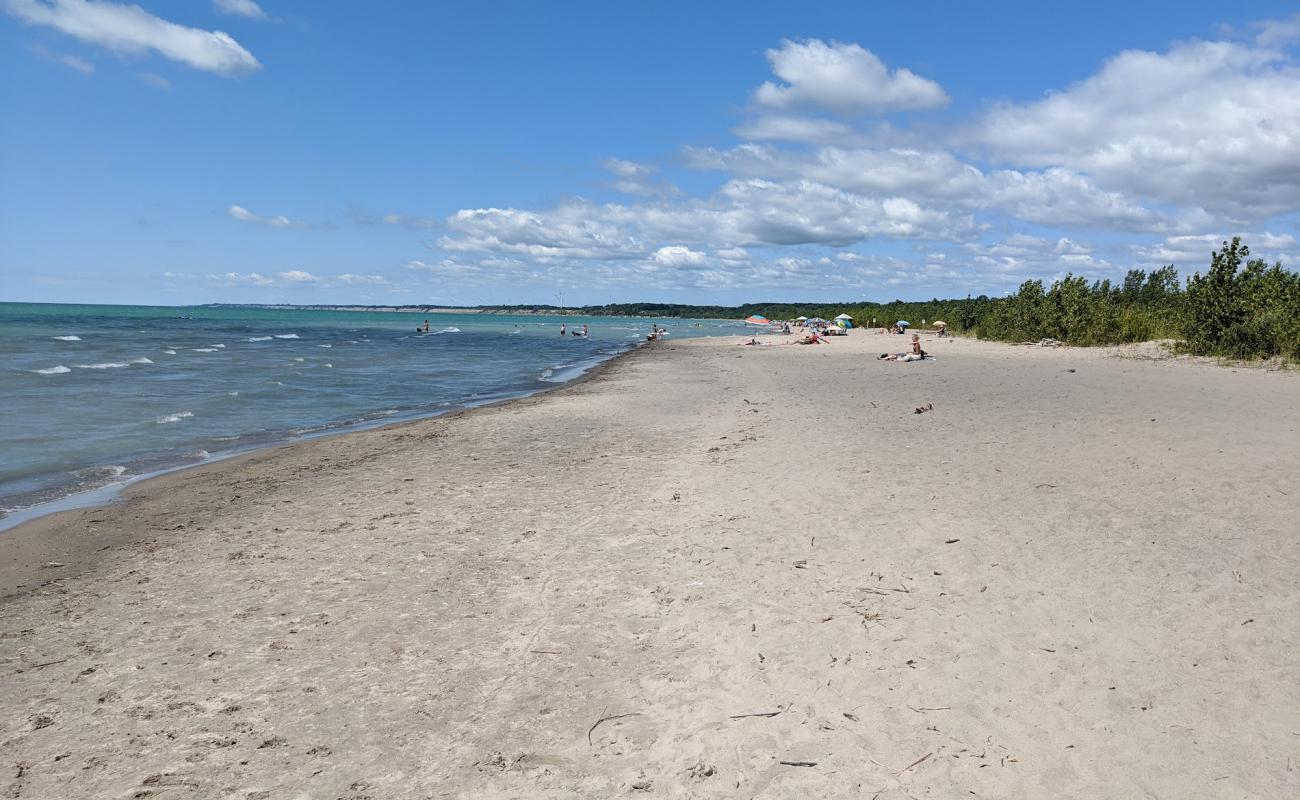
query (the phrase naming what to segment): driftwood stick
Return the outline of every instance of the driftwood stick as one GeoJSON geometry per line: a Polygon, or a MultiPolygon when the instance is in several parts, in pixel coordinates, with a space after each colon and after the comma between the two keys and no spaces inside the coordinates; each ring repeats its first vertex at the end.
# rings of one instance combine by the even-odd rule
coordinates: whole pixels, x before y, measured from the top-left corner
{"type": "Polygon", "coordinates": [[[900,775],[925,761],[933,756],[933,752],[930,752],[919,758],[901,770],[897,773],[900,775]]]}
{"type": "Polygon", "coordinates": [[[48,666],[66,662],[69,658],[64,658],[58,660],[40,663],[29,666],[28,669],[34,669],[48,666]]]}
{"type": "Polygon", "coordinates": [[[593,744],[592,739],[592,734],[597,727],[604,722],[628,717],[644,715],[640,712],[631,712],[633,713],[604,716],[597,720],[588,731],[587,734],[589,745],[593,744]]]}
{"type": "Polygon", "coordinates": [[[815,767],[818,762],[802,761],[780,761],[779,763],[783,765],[798,767],[815,767]]]}
{"type": "Polygon", "coordinates": [[[787,710],[789,706],[785,708],[778,708],[778,710],[771,712],[763,712],[734,715],[729,716],[729,719],[738,719],[759,717],[770,718],[777,716],[787,710]]]}

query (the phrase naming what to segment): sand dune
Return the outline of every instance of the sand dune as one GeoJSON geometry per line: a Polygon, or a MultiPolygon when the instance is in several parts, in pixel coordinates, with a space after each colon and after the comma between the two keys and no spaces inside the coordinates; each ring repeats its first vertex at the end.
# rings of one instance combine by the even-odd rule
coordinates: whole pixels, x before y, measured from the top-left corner
{"type": "Polygon", "coordinates": [[[661,343],[621,359],[591,379],[551,394],[448,417],[285,447],[141,484],[123,506],[62,514],[0,535],[7,593],[0,630],[0,752],[11,797],[882,797],[1288,797],[1300,793],[1300,491],[1300,384],[1295,375],[962,341],[927,342],[938,361],[896,365],[873,358],[902,340],[862,332],[824,345],[740,347],[732,339],[661,343]]]}

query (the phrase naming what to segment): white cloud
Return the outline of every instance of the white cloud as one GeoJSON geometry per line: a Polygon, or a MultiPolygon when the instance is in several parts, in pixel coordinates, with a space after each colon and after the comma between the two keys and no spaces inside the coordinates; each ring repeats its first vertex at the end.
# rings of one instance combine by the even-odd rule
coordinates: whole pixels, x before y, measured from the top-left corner
{"type": "Polygon", "coordinates": [[[654,171],[654,167],[627,160],[611,157],[604,160],[603,165],[606,170],[619,177],[630,179],[635,179],[647,177],[654,171]]]}
{"type": "Polygon", "coordinates": [[[263,287],[274,285],[275,281],[271,278],[262,275],[256,272],[252,272],[245,274],[234,272],[228,272],[221,275],[215,275],[209,276],[210,281],[223,285],[249,285],[263,287]]]}
{"type": "Polygon", "coordinates": [[[286,283],[298,284],[303,283],[313,283],[321,280],[320,278],[305,271],[301,270],[291,270],[277,273],[277,278],[286,283]]]}
{"type": "Polygon", "coordinates": [[[336,282],[347,284],[372,285],[385,285],[389,283],[384,276],[375,274],[363,275],[356,275],[348,273],[344,273],[335,277],[336,282]]]}
{"type": "Polygon", "coordinates": [[[245,75],[262,68],[257,59],[226,33],[182,26],[157,17],[138,6],[95,0],[1,0],[8,13],[28,23],[50,27],[80,40],[104,47],[115,52],[133,55],[154,52],[197,69],[225,76],[245,75]]]}
{"type": "Polygon", "coordinates": [[[604,168],[620,179],[611,184],[614,189],[625,194],[643,196],[669,196],[677,193],[677,188],[666,181],[654,177],[657,167],[617,158],[607,158],[601,163],[604,168]]]}
{"type": "Polygon", "coordinates": [[[1059,167],[1088,175],[1108,189],[1239,218],[1278,213],[1300,206],[1300,68],[1284,51],[1232,42],[1192,42],[1176,45],[1167,52],[1126,51],[1112,59],[1094,76],[1038,102],[997,107],[977,123],[975,136],[994,156],[1031,167],[1059,167]]]}
{"type": "Polygon", "coordinates": [[[707,265],[708,261],[706,254],[683,246],[664,246],[655,251],[651,256],[651,261],[663,266],[674,267],[694,267],[707,265]]]}
{"type": "Polygon", "coordinates": [[[171,82],[165,78],[155,73],[145,72],[139,76],[143,82],[155,88],[167,90],[171,88],[171,82]]]}
{"type": "Polygon", "coordinates": [[[1151,267],[1169,264],[1174,264],[1185,277],[1195,272],[1204,272],[1210,263],[1212,253],[1235,235],[1240,235],[1243,241],[1251,250],[1250,258],[1261,258],[1271,263],[1278,260],[1293,267],[1300,259],[1300,250],[1294,237],[1289,234],[1276,234],[1266,231],[1233,232],[1170,236],[1157,243],[1132,246],[1132,252],[1143,266],[1151,267]]]}
{"type": "Polygon", "coordinates": [[[992,210],[1038,224],[1168,231],[1181,224],[1147,208],[1120,193],[1102,191],[1088,177],[1057,168],[1038,171],[999,170],[988,174],[947,151],[904,148],[883,149],[824,147],[811,153],[786,151],[767,145],[745,144],[728,151],[687,148],[687,163],[698,168],[722,170],[742,176],[784,180],[807,180],[869,196],[905,196],[928,206],[946,206],[963,211],[992,210]]]}
{"type": "Polygon", "coordinates": [[[1256,25],[1257,33],[1255,40],[1258,44],[1267,47],[1272,47],[1300,41],[1300,14],[1296,14],[1287,19],[1264,21],[1256,25]]]}
{"type": "Polygon", "coordinates": [[[305,229],[310,227],[307,223],[292,220],[285,216],[279,215],[267,217],[256,214],[241,206],[231,204],[227,210],[227,215],[238,221],[278,228],[284,228],[305,229]]]}
{"type": "Polygon", "coordinates": [[[442,221],[434,218],[417,217],[399,214],[388,214],[382,217],[384,224],[415,228],[436,228],[442,226],[442,221]]]}
{"type": "Polygon", "coordinates": [[[755,100],[761,105],[778,110],[801,106],[818,106],[846,115],[899,110],[937,108],[947,104],[948,98],[939,85],[904,68],[897,68],[891,72],[874,54],[858,45],[812,39],[800,42],[785,40],[779,49],[769,49],[766,54],[775,74],[784,84],[764,82],[755,93],[755,100]]]}
{"type": "Polygon", "coordinates": [[[263,20],[267,19],[267,13],[253,0],[213,0],[213,5],[216,11],[225,14],[245,17],[250,19],[263,20]]]}
{"type": "Polygon", "coordinates": [[[1257,254],[1291,263],[1297,247],[1291,236],[1258,231],[1290,229],[1300,208],[1300,158],[1286,159],[1300,144],[1300,93],[1281,91],[1300,84],[1294,62],[1286,51],[1233,42],[1178,44],[1166,54],[1120,54],[1091,78],[1034,104],[995,107],[972,120],[965,137],[927,127],[907,130],[807,116],[780,106],[817,105],[843,113],[875,108],[854,80],[848,88],[829,86],[826,76],[874,62],[889,80],[896,77],[856,45],[786,44],[769,56],[786,85],[760,90],[760,113],[735,131],[756,139],[727,148],[685,147],[683,166],[721,175],[716,188],[690,196],[655,196],[641,188],[656,177],[655,166],[613,157],[602,162],[620,188],[646,198],[604,204],[574,198],[549,208],[468,208],[451,215],[436,246],[446,259],[420,267],[441,280],[508,281],[513,285],[665,288],[815,287],[819,292],[844,291],[956,294],[1000,293],[1031,277],[1052,280],[1069,272],[1094,280],[1119,278],[1131,265],[1175,261],[1183,269],[1201,268],[1222,237],[1200,235],[1206,230],[1245,229],[1257,254]],[[1167,169],[1158,168],[1161,147],[1183,147],[1167,169]],[[1252,177],[1259,196],[1249,197],[1237,169],[1252,177]],[[822,69],[805,51],[819,51],[832,66],[822,69]],[[1203,100],[1195,109],[1183,94],[1203,100]]]}
{"type": "MultiPolygon", "coordinates": [[[[247,286],[267,288],[302,288],[307,287],[328,288],[338,286],[392,286],[386,277],[376,274],[357,274],[347,273],[331,276],[314,274],[302,269],[291,269],[268,275],[258,272],[241,273],[232,271],[220,274],[206,275],[207,282],[213,285],[226,287],[247,286]]],[[[199,276],[165,273],[164,277],[171,279],[191,279],[199,276]]]]}
{"type": "Polygon", "coordinates": [[[812,144],[825,144],[850,145],[866,140],[864,136],[842,122],[811,117],[776,114],[763,114],[736,127],[734,131],[737,135],[750,140],[763,140],[801,142],[812,144]]]}

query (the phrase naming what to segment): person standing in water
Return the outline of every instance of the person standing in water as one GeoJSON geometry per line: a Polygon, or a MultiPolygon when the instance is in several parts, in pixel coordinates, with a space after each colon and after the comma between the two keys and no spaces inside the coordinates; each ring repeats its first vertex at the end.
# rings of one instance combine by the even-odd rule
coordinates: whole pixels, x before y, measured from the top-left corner
{"type": "Polygon", "coordinates": [[[560,336],[565,336],[567,332],[567,325],[563,322],[560,329],[560,336]]]}
{"type": "Polygon", "coordinates": [[[583,323],[582,337],[587,338],[589,335],[588,325],[583,323]]]}
{"type": "Polygon", "coordinates": [[[430,324],[427,318],[424,322],[423,331],[427,334],[430,330],[430,324]]]}

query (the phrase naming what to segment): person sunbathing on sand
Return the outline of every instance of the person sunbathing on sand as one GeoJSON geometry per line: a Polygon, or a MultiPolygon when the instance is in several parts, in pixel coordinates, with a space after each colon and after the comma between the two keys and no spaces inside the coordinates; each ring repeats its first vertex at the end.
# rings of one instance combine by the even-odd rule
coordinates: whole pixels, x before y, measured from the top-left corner
{"type": "Polygon", "coordinates": [[[911,350],[908,352],[893,354],[881,353],[877,360],[898,361],[909,362],[923,360],[928,355],[921,347],[918,334],[912,334],[911,350]]]}

